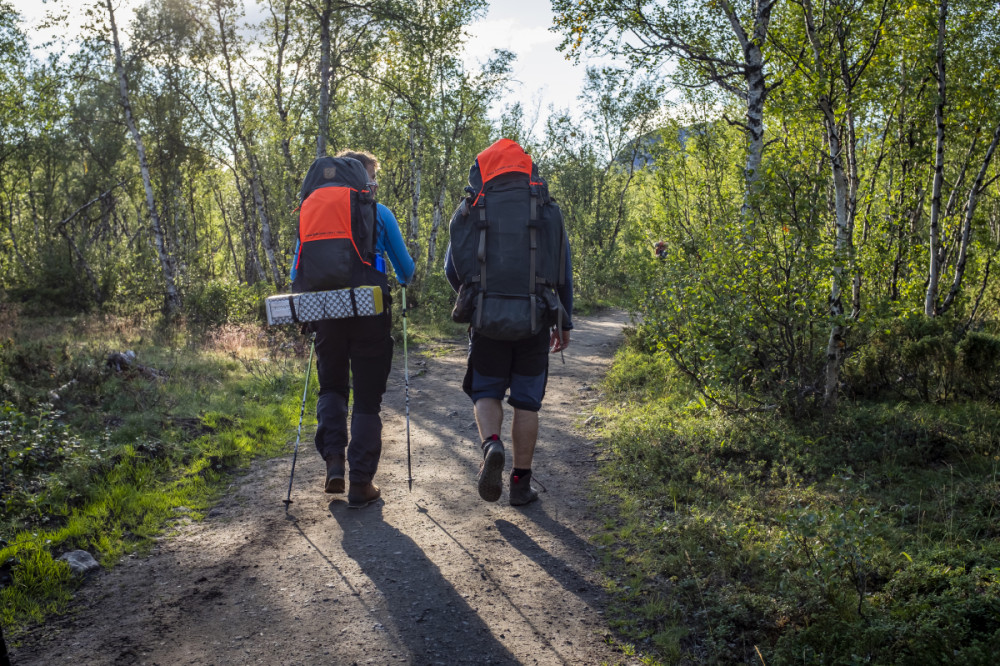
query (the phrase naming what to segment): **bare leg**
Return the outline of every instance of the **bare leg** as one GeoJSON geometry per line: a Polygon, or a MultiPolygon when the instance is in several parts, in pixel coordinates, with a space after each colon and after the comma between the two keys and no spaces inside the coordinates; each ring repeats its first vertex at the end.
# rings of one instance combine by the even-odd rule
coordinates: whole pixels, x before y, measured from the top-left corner
{"type": "MultiPolygon", "coordinates": [[[[502,443],[498,439],[483,447],[483,461],[477,479],[478,492],[481,498],[489,502],[494,502],[498,500],[502,491],[502,475],[506,459],[502,443]]],[[[500,399],[482,398],[475,402],[474,410],[481,439],[485,443],[489,437],[499,436],[503,418],[503,408],[500,399]]]]}
{"type": "MultiPolygon", "coordinates": [[[[489,437],[495,434],[500,435],[503,418],[503,409],[501,400],[490,398],[481,398],[474,403],[474,411],[481,441],[485,441],[489,437]]],[[[516,416],[517,410],[514,411],[516,416]]]]}
{"type": "Polygon", "coordinates": [[[515,408],[513,417],[512,430],[513,468],[530,469],[538,433],[538,412],[523,410],[515,408]]]}

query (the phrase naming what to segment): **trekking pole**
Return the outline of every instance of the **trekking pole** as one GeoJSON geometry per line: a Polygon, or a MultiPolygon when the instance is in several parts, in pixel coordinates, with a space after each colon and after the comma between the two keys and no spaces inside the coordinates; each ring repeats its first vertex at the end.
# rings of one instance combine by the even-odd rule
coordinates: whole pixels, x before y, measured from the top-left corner
{"type": "Polygon", "coordinates": [[[294,502],[290,498],[294,476],[294,472],[297,456],[297,451],[301,435],[301,430],[304,414],[311,371],[312,360],[315,347],[315,333],[313,333],[309,359],[307,367],[305,385],[302,400],[296,440],[293,454],[293,458],[288,490],[288,494],[286,500],[284,500],[286,514],[288,513],[289,505],[294,502]]]}
{"type": "Polygon", "coordinates": [[[405,402],[406,428],[407,448],[408,484],[411,493],[413,482],[411,460],[410,431],[409,404],[409,385],[408,362],[407,331],[407,317],[406,290],[405,285],[402,288],[402,311],[404,343],[404,368],[405,402]]]}

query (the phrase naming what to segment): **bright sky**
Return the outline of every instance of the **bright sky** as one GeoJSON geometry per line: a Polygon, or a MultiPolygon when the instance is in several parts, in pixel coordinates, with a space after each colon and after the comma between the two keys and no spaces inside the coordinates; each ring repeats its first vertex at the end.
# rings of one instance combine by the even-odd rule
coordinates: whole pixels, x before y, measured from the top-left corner
{"type": "Polygon", "coordinates": [[[491,0],[489,12],[485,18],[471,25],[469,29],[471,39],[467,46],[466,63],[471,66],[479,60],[485,60],[487,54],[494,49],[503,48],[513,51],[517,56],[513,69],[514,84],[508,101],[520,100],[529,116],[537,109],[541,118],[547,117],[550,104],[558,110],[567,108],[572,109],[577,105],[577,97],[583,88],[586,64],[575,65],[565,59],[564,54],[556,50],[562,36],[549,30],[554,21],[549,0],[491,0]]]}
{"type": "MultiPolygon", "coordinates": [[[[530,121],[536,112],[541,120],[546,118],[550,104],[557,109],[574,108],[584,81],[585,64],[573,65],[556,48],[561,40],[560,35],[549,30],[552,25],[551,3],[547,0],[491,0],[488,15],[469,27],[470,38],[466,53],[466,64],[471,68],[485,60],[493,49],[506,48],[518,55],[513,67],[514,82],[505,104],[520,100],[530,121]]],[[[13,0],[14,7],[26,20],[26,27],[33,44],[38,45],[48,36],[38,32],[37,26],[48,10],[59,7],[80,10],[94,0],[13,0]]],[[[140,3],[135,0],[115,0],[116,6],[120,7],[118,21],[120,29],[131,19],[130,7],[140,3]]],[[[254,0],[246,0],[248,17],[259,12],[252,11],[254,0]]],[[[494,110],[494,117],[499,117],[500,108],[494,110]]],[[[71,19],[74,29],[79,22],[71,19]]]]}

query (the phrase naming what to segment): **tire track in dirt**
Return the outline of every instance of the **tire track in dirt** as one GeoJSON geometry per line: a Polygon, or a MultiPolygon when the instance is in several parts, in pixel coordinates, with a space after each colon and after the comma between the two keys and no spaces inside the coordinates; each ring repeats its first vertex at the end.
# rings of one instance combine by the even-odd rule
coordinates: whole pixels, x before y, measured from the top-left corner
{"type": "MultiPolygon", "coordinates": [[[[474,486],[480,455],[471,406],[460,387],[467,352],[463,340],[410,352],[410,403],[414,488],[408,493],[402,358],[397,356],[385,401],[382,463],[376,479],[384,499],[362,511],[347,510],[345,496],[322,493],[324,468],[311,443],[312,427],[303,433],[289,514],[283,508],[292,456],[255,463],[202,522],[184,525],[157,544],[149,558],[129,557],[112,571],[99,573],[80,590],[72,612],[22,634],[12,656],[14,664],[451,664],[580,664],[625,663],[624,657],[606,644],[607,626],[594,546],[587,540],[595,528],[587,498],[587,480],[595,469],[595,447],[579,428],[600,397],[591,387],[601,378],[618,344],[625,315],[612,311],[579,318],[564,362],[553,356],[534,464],[535,475],[546,488],[540,501],[521,509],[508,506],[506,492],[494,505],[480,500],[474,486]]],[[[510,414],[502,437],[509,442],[510,414]]],[[[509,443],[505,478],[511,468],[509,443]]]]}

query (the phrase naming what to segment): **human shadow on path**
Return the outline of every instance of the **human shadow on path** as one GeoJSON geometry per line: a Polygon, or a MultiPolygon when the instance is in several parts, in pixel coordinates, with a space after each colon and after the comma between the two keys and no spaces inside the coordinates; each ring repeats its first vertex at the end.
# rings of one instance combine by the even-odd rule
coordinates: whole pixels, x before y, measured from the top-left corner
{"type": "MultiPolygon", "coordinates": [[[[498,519],[495,524],[499,534],[504,537],[509,544],[531,559],[557,581],[568,591],[576,595],[588,605],[594,605],[600,596],[600,591],[583,577],[570,563],[554,555],[539,544],[518,526],[506,520],[498,519]]],[[[530,512],[532,520],[540,527],[562,541],[564,546],[583,555],[589,550],[589,545],[570,530],[542,512],[530,512]]]]}
{"type": "Polygon", "coordinates": [[[545,635],[545,629],[527,615],[521,604],[504,591],[504,587],[491,572],[489,567],[463,544],[440,522],[433,517],[427,508],[421,506],[417,509],[460,549],[479,570],[481,578],[487,581],[496,589],[498,594],[510,605],[516,615],[511,617],[511,620],[521,623],[532,631],[536,638],[545,646],[552,663],[568,664],[559,651],[545,635]]]}
{"type": "MultiPolygon", "coordinates": [[[[503,665],[520,663],[493,634],[490,628],[468,604],[415,542],[382,519],[382,501],[360,510],[348,510],[343,502],[331,502],[329,511],[340,524],[343,532],[342,548],[381,593],[382,599],[372,603],[372,619],[379,623],[375,626],[389,632],[398,645],[396,649],[409,651],[409,663],[488,664],[503,665]]],[[[379,661],[378,647],[373,645],[370,657],[379,661]]]]}

